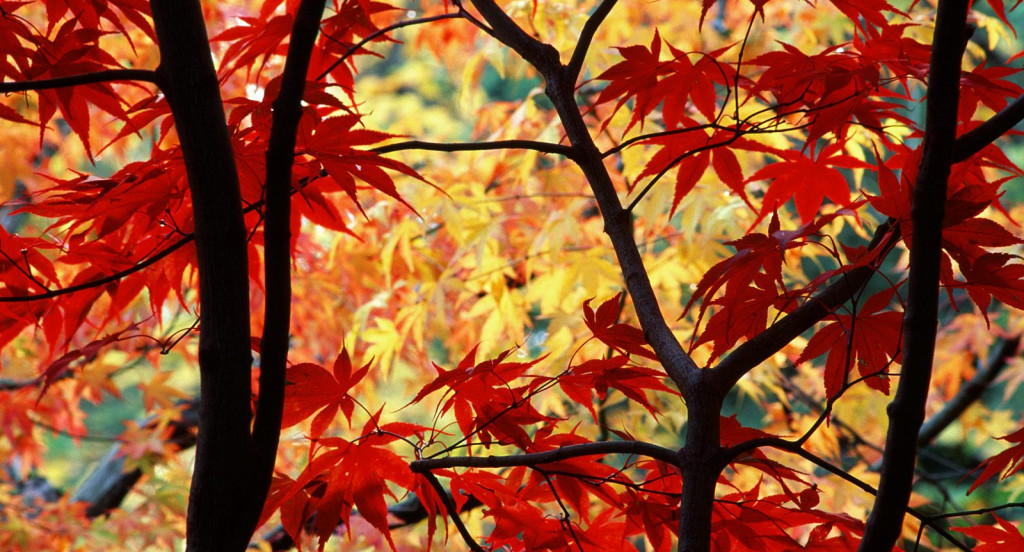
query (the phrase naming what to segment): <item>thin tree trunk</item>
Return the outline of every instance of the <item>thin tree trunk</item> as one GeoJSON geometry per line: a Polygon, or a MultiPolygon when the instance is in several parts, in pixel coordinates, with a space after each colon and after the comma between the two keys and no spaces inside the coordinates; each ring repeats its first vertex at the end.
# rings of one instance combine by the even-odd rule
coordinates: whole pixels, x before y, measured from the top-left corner
{"type": "Polygon", "coordinates": [[[250,435],[251,353],[246,232],[244,224],[237,173],[201,7],[199,0],[152,0],[151,5],[161,58],[158,70],[172,112],[185,161],[193,205],[200,295],[199,365],[201,374],[198,440],[187,518],[187,550],[245,550],[254,528],[251,483],[254,475],[252,439],[250,435]]]}
{"type": "Polygon", "coordinates": [[[266,157],[267,167],[265,187],[266,206],[264,228],[264,267],[266,296],[260,354],[259,396],[253,427],[253,439],[258,462],[253,501],[261,507],[270,486],[278,446],[282,416],[289,337],[291,298],[291,218],[290,211],[291,185],[298,127],[302,114],[302,103],[310,59],[326,4],[323,0],[302,0],[295,17],[279,94],[273,103],[273,121],[266,157]]]}
{"type": "Polygon", "coordinates": [[[706,383],[697,387],[702,391],[691,393],[686,397],[687,405],[686,442],[680,453],[680,465],[683,481],[678,538],[678,552],[707,552],[711,549],[712,519],[717,481],[723,467],[720,460],[720,413],[723,398],[717,393],[709,390],[706,383]]]}
{"type": "Polygon", "coordinates": [[[890,423],[887,435],[878,491],[859,550],[866,552],[892,551],[901,533],[905,511],[911,494],[917,450],[917,438],[923,422],[936,340],[942,224],[945,212],[946,193],[956,134],[961,60],[965,43],[967,0],[941,0],[939,4],[928,83],[926,121],[922,158],[914,188],[911,209],[912,229],[906,310],[904,315],[903,358],[896,395],[888,409],[890,423]]]}

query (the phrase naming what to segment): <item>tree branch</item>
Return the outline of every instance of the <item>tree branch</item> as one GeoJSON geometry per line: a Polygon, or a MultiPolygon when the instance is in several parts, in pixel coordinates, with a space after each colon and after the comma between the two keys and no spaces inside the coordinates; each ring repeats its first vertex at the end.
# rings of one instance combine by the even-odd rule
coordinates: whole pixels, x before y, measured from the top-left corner
{"type": "Polygon", "coordinates": [[[410,469],[416,473],[425,473],[432,470],[459,467],[470,467],[491,468],[521,466],[531,466],[584,456],[616,454],[642,455],[674,465],[678,463],[678,453],[663,447],[642,441],[603,441],[564,446],[550,451],[501,456],[449,457],[417,460],[410,464],[410,469]]]}
{"type": "Polygon", "coordinates": [[[583,26],[580,36],[574,49],[570,60],[565,69],[566,78],[575,82],[580,76],[586,56],[590,49],[593,38],[601,24],[616,4],[618,0],[602,0],[601,4],[596,8],[583,26]]]}
{"type": "Polygon", "coordinates": [[[0,83],[0,93],[6,93],[45,90],[101,83],[107,83],[119,81],[134,81],[149,82],[162,88],[162,81],[160,75],[155,71],[143,69],[111,69],[76,75],[46,79],[9,82],[0,83]]]}
{"type": "Polygon", "coordinates": [[[237,170],[200,0],[152,0],[150,5],[160,53],[159,73],[181,144],[193,204],[199,284],[201,330],[199,336],[200,402],[200,422],[187,518],[187,550],[244,551],[255,528],[263,499],[254,497],[252,481],[257,478],[251,431],[251,372],[252,368],[247,240],[237,170]],[[230,500],[234,506],[228,508],[224,500],[230,500]]]}
{"type": "Polygon", "coordinates": [[[686,395],[694,390],[694,382],[704,374],[684,350],[665,321],[635,240],[631,214],[623,208],[603,161],[603,157],[590,134],[575,99],[575,78],[560,64],[558,51],[550,45],[539,41],[526,33],[492,0],[472,0],[473,4],[492,28],[494,37],[517,52],[537,69],[546,81],[545,92],[553,104],[574,152],[572,159],[579,166],[591,187],[604,219],[606,232],[611,240],[628,290],[647,340],[654,350],[667,373],[683,394],[689,404],[694,397],[686,395]]]}
{"type": "Polygon", "coordinates": [[[156,263],[187,244],[193,241],[195,237],[194,233],[189,233],[166,248],[130,267],[101,278],[62,288],[31,295],[17,296],[8,296],[0,297],[0,303],[11,303],[36,301],[49,299],[97,287],[121,280],[125,277],[142,270],[156,263]]]}
{"type": "Polygon", "coordinates": [[[314,80],[319,81],[323,79],[352,55],[368,43],[377,38],[400,28],[447,19],[463,18],[463,13],[446,13],[432,16],[401,21],[373,32],[365,37],[361,40],[347,49],[340,57],[318,76],[314,80]]]}
{"type": "Polygon", "coordinates": [[[930,418],[921,426],[917,440],[918,447],[923,447],[929,444],[948,426],[962,415],[970,405],[977,401],[1007,365],[1009,360],[1018,353],[1021,340],[1020,336],[1001,340],[983,369],[977,372],[974,377],[961,386],[956,395],[944,405],[942,409],[930,418]]]}
{"type": "Polygon", "coordinates": [[[255,508],[254,513],[258,518],[270,486],[280,435],[289,340],[291,301],[291,184],[298,128],[303,111],[302,104],[310,60],[325,7],[324,0],[302,0],[295,15],[279,94],[272,104],[273,117],[271,132],[265,157],[266,161],[264,237],[264,275],[265,283],[264,324],[260,348],[259,392],[252,433],[257,465],[250,498],[255,508]]]}
{"type": "Polygon", "coordinates": [[[561,70],[561,66],[558,51],[552,46],[538,40],[527,33],[512,20],[505,11],[492,0],[469,0],[491,26],[493,36],[498,40],[518,53],[521,57],[532,65],[547,79],[561,70]]]}
{"type": "Polygon", "coordinates": [[[1016,99],[1002,110],[975,128],[959,137],[956,141],[953,156],[954,162],[960,162],[974,155],[1003,135],[1024,119],[1024,95],[1016,99]]]}
{"type": "Polygon", "coordinates": [[[737,347],[720,361],[712,371],[716,389],[729,390],[746,373],[777,352],[784,346],[832,313],[834,309],[843,304],[863,288],[875,273],[887,255],[900,240],[901,233],[894,219],[888,219],[877,228],[868,247],[874,256],[871,262],[839,276],[837,280],[813,296],[791,312],[774,323],[761,333],[737,347]]]}
{"type": "MultiPolygon", "coordinates": [[[[802,448],[799,444],[779,438],[761,438],[747,441],[722,452],[722,459],[734,458],[740,454],[757,448],[768,447],[798,455],[834,475],[852,484],[861,490],[877,497],[878,490],[840,467],[833,464],[802,448]]],[[[973,550],[961,542],[950,532],[935,522],[940,516],[929,516],[916,509],[903,504],[901,512],[909,513],[916,518],[923,524],[929,526],[957,548],[966,552],[973,550]]],[[[904,514],[900,513],[901,521],[904,514]]]]}
{"type": "Polygon", "coordinates": [[[450,152],[467,151],[482,151],[508,149],[526,149],[548,154],[560,155],[572,159],[575,151],[569,146],[545,142],[526,140],[503,140],[484,142],[447,143],[429,142],[416,140],[412,140],[376,147],[370,150],[380,154],[384,154],[399,151],[416,150],[450,152]]]}
{"type": "Polygon", "coordinates": [[[913,192],[911,211],[913,238],[910,248],[909,272],[903,324],[903,352],[901,373],[895,397],[888,407],[889,423],[878,491],[859,550],[865,552],[893,549],[900,537],[904,515],[912,489],[918,436],[924,418],[926,401],[930,383],[937,329],[942,230],[947,190],[956,135],[962,53],[969,35],[965,34],[968,0],[942,0],[939,4],[933,41],[928,83],[925,133],[919,171],[913,192]]]}

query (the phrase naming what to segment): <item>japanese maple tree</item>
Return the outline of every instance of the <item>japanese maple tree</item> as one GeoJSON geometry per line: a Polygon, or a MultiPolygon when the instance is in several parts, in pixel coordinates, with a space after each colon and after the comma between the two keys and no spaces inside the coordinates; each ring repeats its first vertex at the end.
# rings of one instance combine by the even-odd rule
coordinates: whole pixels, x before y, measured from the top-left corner
{"type": "Polygon", "coordinates": [[[564,550],[1018,550],[1023,540],[1012,484],[1024,458],[1019,395],[1024,269],[1016,124],[1024,119],[1015,6],[954,0],[897,4],[883,0],[642,2],[608,0],[282,1],[0,0],[0,133],[4,142],[0,247],[1,545],[8,549],[181,548],[192,551],[327,547],[332,538],[375,549],[564,550]],[[83,477],[54,467],[98,440],[110,448],[83,477]]]}

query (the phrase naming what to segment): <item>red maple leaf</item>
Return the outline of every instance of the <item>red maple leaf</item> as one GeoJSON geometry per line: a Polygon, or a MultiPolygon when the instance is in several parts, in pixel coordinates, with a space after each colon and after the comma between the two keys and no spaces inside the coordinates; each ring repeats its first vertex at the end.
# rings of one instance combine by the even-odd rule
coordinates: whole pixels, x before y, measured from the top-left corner
{"type": "Polygon", "coordinates": [[[596,338],[616,350],[628,354],[633,354],[657,361],[656,355],[647,346],[646,339],[641,329],[617,322],[620,312],[622,292],[605,301],[594,311],[590,304],[593,299],[589,299],[584,302],[584,322],[596,338]]]}
{"type": "Polygon", "coordinates": [[[729,66],[716,61],[728,48],[700,54],[696,62],[690,62],[690,54],[675,48],[666,42],[672,58],[664,61],[660,59],[663,40],[657,30],[649,46],[635,45],[616,48],[624,59],[598,75],[597,80],[605,80],[610,82],[600,93],[595,103],[599,104],[618,99],[613,112],[617,111],[632,100],[632,113],[626,132],[638,123],[642,130],[645,120],[659,105],[663,106],[662,115],[666,128],[673,129],[684,126],[691,119],[686,115],[690,101],[697,111],[709,121],[716,119],[717,99],[716,85],[731,85],[735,78],[735,70],[729,66]]]}
{"type": "Polygon", "coordinates": [[[977,540],[978,544],[971,550],[975,552],[1016,552],[1024,549],[1024,538],[1018,528],[1011,522],[1003,519],[993,514],[998,526],[955,527],[951,529],[963,533],[977,540]]]}
{"type": "Polygon", "coordinates": [[[849,381],[849,376],[855,366],[868,386],[888,394],[889,382],[884,374],[892,363],[901,363],[901,354],[898,348],[901,339],[903,313],[888,309],[894,293],[894,289],[888,288],[870,297],[854,316],[843,314],[836,314],[834,319],[814,333],[796,362],[802,363],[827,353],[824,378],[826,393],[829,398],[835,397],[849,381]]]}
{"type": "Polygon", "coordinates": [[[802,222],[806,224],[815,219],[825,197],[840,207],[851,207],[851,195],[849,185],[839,169],[869,169],[873,166],[844,153],[842,144],[831,144],[826,146],[813,158],[799,151],[791,150],[778,152],[782,160],[764,167],[749,177],[746,182],[765,180],[771,181],[764,195],[758,221],[780,207],[792,198],[802,222]]]}
{"type": "Polygon", "coordinates": [[[544,360],[546,356],[526,362],[505,362],[515,349],[501,352],[494,358],[476,362],[476,346],[460,362],[456,368],[448,370],[434,364],[439,376],[424,386],[410,404],[418,402],[435,391],[446,388],[440,413],[453,411],[459,428],[466,437],[477,436],[483,444],[488,445],[493,441],[510,442],[526,447],[532,441],[522,426],[552,421],[529,404],[533,387],[529,385],[515,385],[516,381],[524,377],[529,369],[544,360]]]}
{"type": "Polygon", "coordinates": [[[1016,262],[1020,257],[1006,253],[985,253],[969,264],[960,266],[967,283],[958,285],[966,288],[968,294],[981,311],[987,314],[992,297],[1017,309],[1024,309],[1024,263],[1016,262]]]}
{"type": "Polygon", "coordinates": [[[982,462],[979,468],[983,467],[982,471],[968,491],[968,495],[984,482],[1005,470],[1000,479],[1004,479],[1019,471],[1024,465],[1021,461],[1024,456],[1024,427],[1015,432],[998,439],[1016,444],[982,462]]]}
{"type": "Polygon", "coordinates": [[[343,349],[336,358],[331,372],[314,363],[303,363],[289,367],[287,371],[287,385],[285,389],[285,401],[282,420],[282,428],[290,427],[304,420],[318,411],[321,411],[312,422],[311,435],[313,439],[319,438],[340,410],[351,424],[355,403],[348,392],[368,374],[370,362],[354,372],[347,350],[343,349]]]}
{"type": "Polygon", "coordinates": [[[315,158],[327,172],[329,181],[333,181],[359,205],[356,195],[357,187],[356,181],[365,182],[374,188],[399,201],[415,212],[413,208],[399,194],[392,178],[384,169],[398,172],[425,182],[417,172],[401,162],[383,157],[375,152],[356,150],[355,147],[377,143],[397,136],[373,130],[354,128],[361,119],[356,115],[343,115],[326,119],[316,124],[312,134],[299,138],[305,152],[315,158]]]}
{"type": "Polygon", "coordinates": [[[403,436],[426,429],[412,424],[402,423],[379,425],[380,410],[371,417],[363,430],[363,437],[354,441],[333,437],[318,439],[316,452],[304,471],[294,482],[284,481],[275,488],[264,510],[264,517],[281,507],[283,528],[298,542],[300,533],[310,516],[315,513],[312,523],[313,532],[318,536],[320,551],[341,522],[348,528],[353,509],[358,509],[359,514],[386,537],[391,548],[395,550],[388,523],[386,496],[397,499],[391,485],[410,491],[421,491],[418,479],[409,468],[407,461],[385,446],[403,436]]]}
{"type": "Polygon", "coordinates": [[[646,390],[659,391],[673,393],[673,391],[662,383],[665,374],[659,371],[630,364],[628,355],[617,355],[606,359],[592,359],[575,366],[559,377],[559,385],[568,396],[588,409],[596,422],[598,418],[591,392],[596,392],[600,399],[604,399],[609,389],[615,388],[656,416],[657,410],[647,397],[646,390]]]}
{"type": "Polygon", "coordinates": [[[657,87],[658,77],[665,70],[660,60],[661,42],[660,34],[656,30],[650,46],[635,45],[616,48],[624,59],[598,75],[597,79],[611,81],[600,93],[596,102],[598,104],[620,98],[613,111],[617,111],[631,99],[635,102],[631,119],[626,131],[639,122],[642,130],[645,116],[655,109],[662,99],[657,87]]]}

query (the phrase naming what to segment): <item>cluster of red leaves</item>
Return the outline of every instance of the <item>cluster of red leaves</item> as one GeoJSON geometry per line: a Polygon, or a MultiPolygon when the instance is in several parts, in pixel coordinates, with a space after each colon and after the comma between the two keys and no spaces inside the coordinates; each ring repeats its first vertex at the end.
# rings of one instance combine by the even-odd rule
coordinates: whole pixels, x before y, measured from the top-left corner
{"type": "MultiPolygon", "coordinates": [[[[377,55],[367,48],[354,48],[359,41],[379,30],[379,23],[388,19],[383,15],[400,9],[389,4],[367,0],[340,0],[321,22],[321,33],[331,38],[323,42],[323,47],[315,49],[310,63],[309,76],[311,81],[322,81],[328,74],[335,83],[351,93],[354,77],[354,67],[347,60],[356,55],[377,55]]],[[[244,69],[249,80],[259,77],[271,57],[285,54],[294,19],[297,2],[288,0],[287,9],[282,14],[278,9],[285,0],[272,0],[262,3],[258,15],[238,18],[241,24],[234,25],[213,37],[211,41],[227,44],[220,68],[221,74],[228,75],[244,69]]],[[[376,41],[389,40],[385,35],[376,41]]]]}
{"type": "Polygon", "coordinates": [[[656,361],[657,357],[648,347],[642,330],[628,324],[618,323],[622,298],[621,293],[603,302],[595,312],[587,299],[583,306],[585,324],[597,339],[619,354],[602,359],[590,359],[576,365],[557,377],[559,385],[566,395],[588,409],[596,422],[597,416],[592,395],[593,390],[601,401],[606,397],[609,389],[616,389],[653,415],[657,415],[657,408],[650,402],[647,392],[652,391],[679,394],[663,384],[664,372],[636,365],[631,360],[632,355],[656,361]]]}
{"type": "MultiPolygon", "coordinates": [[[[730,466],[735,470],[752,468],[761,472],[761,479],[749,489],[744,490],[737,487],[726,477],[720,478],[719,484],[734,489],[718,498],[713,515],[713,530],[715,545],[721,550],[735,550],[748,551],[805,549],[814,550],[855,549],[864,528],[864,522],[842,513],[827,512],[818,508],[820,490],[806,480],[802,474],[768,457],[761,449],[754,449],[736,459],[730,466]],[[767,496],[761,485],[766,478],[773,480],[783,492],[767,496]],[[794,486],[803,487],[795,491],[794,486]]],[[[721,417],[720,424],[722,446],[734,446],[751,440],[773,438],[763,431],[742,426],[735,416],[721,417]]]]}
{"type": "Polygon", "coordinates": [[[977,540],[978,544],[971,550],[975,552],[1003,552],[1019,550],[1024,546],[1024,536],[1012,523],[997,516],[993,515],[998,526],[957,527],[952,530],[963,533],[977,540]]]}
{"type": "Polygon", "coordinates": [[[348,392],[366,376],[370,368],[370,362],[354,371],[347,350],[343,350],[336,358],[331,371],[319,365],[311,363],[298,364],[288,368],[285,401],[281,425],[282,429],[291,427],[317,413],[312,423],[311,438],[315,440],[320,438],[329,424],[335,419],[339,411],[343,413],[350,426],[356,403],[348,392]]]}
{"type": "MultiPolygon", "coordinates": [[[[0,77],[5,81],[23,81],[60,78],[122,68],[122,63],[99,44],[102,38],[115,32],[131,39],[125,21],[141,31],[150,39],[156,38],[149,20],[149,3],[135,0],[123,0],[71,3],[61,0],[46,0],[45,5],[48,26],[45,31],[37,29],[15,13],[26,7],[27,2],[5,1],[0,4],[4,17],[0,18],[0,40],[6,57],[0,64],[0,77]],[[75,9],[75,18],[65,18],[71,9],[75,9]]],[[[90,143],[90,123],[96,118],[91,106],[122,121],[127,119],[124,99],[110,82],[73,87],[67,87],[38,91],[38,120],[30,122],[39,126],[41,139],[57,112],[85,146],[87,155],[92,159],[90,143]]],[[[30,123],[9,106],[1,106],[0,118],[20,123],[30,123]]]]}
{"type": "Polygon", "coordinates": [[[766,550],[814,550],[823,552],[834,550],[855,550],[865,527],[863,522],[845,514],[830,513],[817,508],[819,490],[810,487],[797,495],[785,494],[765,495],[759,483],[745,491],[737,491],[723,495],[716,501],[715,516],[712,526],[714,546],[719,550],[760,552],[766,550]],[[806,534],[806,540],[793,536],[806,534]]]}
{"type": "Polygon", "coordinates": [[[850,382],[850,374],[855,366],[863,381],[870,387],[888,395],[890,389],[887,374],[891,365],[901,363],[900,345],[901,341],[903,316],[901,312],[889,310],[894,292],[890,287],[870,297],[851,315],[837,313],[812,336],[796,361],[801,363],[827,354],[824,373],[824,382],[827,398],[835,398],[850,382]]]}
{"type": "MultiPolygon", "coordinates": [[[[631,503],[637,507],[625,520],[616,512],[626,501],[626,496],[612,489],[613,485],[624,483],[619,471],[590,457],[548,464],[536,469],[515,467],[500,475],[484,472],[444,473],[452,478],[452,490],[458,496],[472,495],[483,502],[486,516],[496,525],[486,539],[492,549],[510,548],[540,551],[559,551],[577,548],[632,552],[636,550],[629,538],[643,531],[644,515],[641,510],[646,503],[631,503]],[[593,516],[589,513],[592,498],[598,498],[606,508],[593,516]],[[570,514],[570,506],[579,517],[570,514]]],[[[646,516],[651,521],[655,516],[646,516]]]]}
{"type": "Polygon", "coordinates": [[[350,527],[349,520],[354,509],[358,509],[359,515],[385,536],[394,551],[395,546],[390,533],[386,497],[398,500],[389,484],[416,494],[434,518],[438,498],[421,476],[413,474],[407,461],[386,445],[427,429],[401,422],[379,424],[380,410],[368,420],[359,439],[348,440],[337,437],[325,437],[313,440],[309,461],[296,480],[280,474],[276,477],[265,505],[261,523],[279,509],[283,528],[299,543],[302,532],[307,529],[318,536],[320,551],[341,522],[350,527]]]}
{"type": "Polygon", "coordinates": [[[406,461],[386,445],[423,434],[428,428],[402,422],[380,423],[381,411],[367,414],[369,418],[357,440],[323,436],[340,411],[350,425],[357,402],[349,392],[370,373],[370,364],[354,369],[347,351],[343,350],[336,358],[331,370],[313,363],[298,364],[288,368],[282,428],[291,427],[314,415],[311,425],[309,461],[299,476],[294,480],[283,474],[278,475],[264,508],[263,521],[280,508],[282,525],[298,544],[303,530],[309,530],[318,536],[321,550],[340,520],[347,527],[354,508],[394,546],[389,530],[386,497],[396,498],[388,487],[389,483],[418,494],[433,515],[436,497],[422,479],[411,472],[406,461]]]}
{"type": "Polygon", "coordinates": [[[677,49],[665,42],[671,56],[669,61],[661,61],[661,49],[663,40],[657,30],[649,46],[636,45],[616,48],[625,59],[598,75],[597,79],[610,81],[598,97],[596,103],[600,104],[618,99],[614,111],[618,111],[630,100],[634,101],[631,119],[626,131],[638,123],[642,130],[649,115],[664,102],[663,118],[666,129],[687,127],[692,120],[687,114],[686,107],[689,100],[707,121],[715,120],[718,106],[718,95],[715,89],[716,85],[728,87],[736,77],[734,68],[717,60],[726,50],[720,50],[708,53],[690,54],[677,49]],[[691,61],[690,56],[697,58],[696,62],[691,61]]]}
{"type": "Polygon", "coordinates": [[[1018,472],[1024,465],[1020,462],[1024,455],[1024,427],[1011,434],[998,438],[1013,444],[1013,445],[983,462],[979,467],[982,470],[968,491],[968,493],[972,492],[983,483],[998,474],[1003,473],[1001,478],[1005,479],[1018,472]]]}
{"type": "MultiPolygon", "coordinates": [[[[947,192],[946,216],[943,220],[943,252],[941,271],[942,283],[951,294],[954,289],[964,289],[982,312],[986,314],[993,297],[1015,308],[1024,308],[1024,263],[1017,255],[991,250],[1020,244],[1024,241],[987,216],[982,216],[985,211],[994,208],[1008,215],[999,202],[1001,184],[1024,173],[997,148],[989,147],[968,161],[954,165],[947,192]],[[997,169],[1010,175],[992,181],[985,173],[986,168],[997,169]],[[956,278],[952,261],[955,261],[963,280],[956,278]]],[[[867,199],[878,212],[898,220],[905,240],[909,244],[913,239],[913,228],[910,220],[911,184],[916,177],[920,152],[900,148],[887,164],[878,164],[879,195],[867,199]],[[896,176],[896,170],[902,170],[902,178],[896,176]]]]}
{"type": "MultiPolygon", "coordinates": [[[[175,142],[168,103],[147,85],[104,83],[29,92],[38,98],[38,124],[42,136],[58,113],[92,154],[96,133],[89,128],[98,111],[109,114],[121,124],[102,150],[157,124],[159,138],[146,161],[128,163],[106,179],[83,174],[66,179],[54,179],[50,189],[34,191],[33,201],[22,210],[53,221],[39,239],[0,235],[0,273],[4,282],[0,296],[13,299],[0,305],[0,347],[34,324],[41,327],[51,350],[48,358],[77,353],[73,348],[88,326],[93,333],[118,320],[139,295],[145,293],[154,315],[172,298],[189,311],[195,298],[186,298],[194,275],[191,202],[181,153],[175,142]],[[99,303],[105,303],[106,319],[99,323],[87,321],[99,303]],[[34,295],[53,297],[34,301],[13,302],[34,295]]],[[[307,85],[295,173],[297,194],[301,196],[292,212],[293,236],[297,236],[303,218],[330,229],[352,233],[346,224],[347,214],[333,196],[343,191],[358,210],[357,188],[365,185],[401,201],[388,170],[419,178],[411,168],[367,150],[369,146],[393,136],[359,128],[361,118],[312,75],[307,85]]],[[[0,35],[7,56],[0,66],[0,79],[15,81],[68,77],[123,67],[99,43],[109,33],[128,34],[124,21],[139,27],[148,40],[154,39],[146,2],[126,1],[93,2],[76,9],[76,19],[62,20],[71,6],[63,1],[46,2],[49,28],[41,32],[16,15],[25,3],[3,2],[0,35]]],[[[228,42],[220,68],[225,81],[242,72],[265,89],[259,100],[240,95],[226,99],[248,221],[255,228],[249,257],[258,259],[265,156],[270,132],[271,104],[279,89],[279,79],[259,83],[259,71],[247,73],[283,53],[294,15],[290,12],[271,18],[280,23],[239,26],[214,38],[214,43],[228,42]]],[[[333,32],[330,53],[321,55],[311,72],[328,69],[360,39],[378,29],[369,19],[391,9],[382,3],[346,1],[323,24],[333,32]]],[[[29,123],[12,109],[2,105],[0,118],[17,123],[29,123]]],[[[264,2],[261,15],[269,18],[283,2],[264,2]]],[[[250,263],[252,280],[261,281],[260,264],[250,263]]],[[[338,63],[330,75],[349,70],[345,63],[338,63]]]]}
{"type": "Polygon", "coordinates": [[[782,230],[778,217],[773,215],[766,233],[752,233],[726,244],[736,248],[736,253],[714,265],[699,281],[684,310],[684,314],[699,303],[696,322],[698,326],[709,311],[714,310],[703,331],[698,333],[692,348],[711,342],[712,350],[708,363],[712,362],[734,346],[741,339],[753,337],[765,329],[772,311],[787,312],[798,306],[797,299],[812,292],[824,278],[819,279],[802,289],[790,289],[782,274],[787,251],[818,243],[813,239],[822,228],[837,217],[839,212],[818,217],[794,230],[782,230]]]}
{"type": "Polygon", "coordinates": [[[620,293],[613,297],[603,302],[596,311],[590,306],[592,299],[585,301],[583,305],[584,322],[595,338],[620,353],[627,355],[634,355],[653,360],[658,359],[647,345],[643,332],[639,328],[618,322],[624,294],[620,293]]]}
{"type": "MultiPolygon", "coordinates": [[[[629,459],[618,467],[600,455],[586,455],[533,466],[513,468],[501,474],[473,471],[439,470],[437,475],[448,477],[457,509],[471,496],[483,504],[495,527],[486,538],[493,547],[517,545],[533,550],[561,550],[581,544],[609,550],[635,550],[628,537],[644,534],[662,550],[668,550],[671,540],[670,521],[678,517],[679,471],[660,462],[629,459]],[[637,483],[627,475],[632,471],[643,479],[637,483]],[[594,500],[604,506],[595,511],[594,500]]],[[[303,522],[316,514],[306,529],[318,535],[322,546],[339,520],[347,524],[354,507],[389,538],[384,501],[388,483],[418,495],[434,518],[442,506],[423,478],[412,474],[407,463],[386,445],[416,443],[420,450],[428,433],[432,442],[441,432],[407,423],[380,423],[380,411],[372,415],[355,441],[323,436],[325,430],[340,410],[350,424],[356,403],[350,392],[369,373],[369,365],[354,369],[346,351],[341,351],[330,370],[310,362],[289,367],[283,427],[289,427],[312,416],[310,437],[312,444],[309,463],[296,480],[280,476],[264,511],[266,517],[279,508],[285,529],[296,537],[303,529],[303,522]]],[[[609,358],[584,361],[553,377],[533,373],[546,357],[523,362],[510,361],[515,349],[478,362],[476,347],[451,370],[434,365],[439,375],[419,391],[413,404],[440,390],[438,417],[451,412],[459,429],[459,441],[445,450],[457,450],[476,441],[487,447],[510,445],[527,453],[545,452],[589,441],[573,432],[557,430],[560,420],[543,414],[532,405],[533,397],[557,383],[568,396],[588,408],[596,419],[593,393],[602,399],[610,389],[617,389],[655,414],[648,392],[669,392],[660,372],[632,364],[630,355],[653,358],[639,329],[618,322],[620,295],[592,310],[589,299],[584,306],[584,320],[597,339],[622,353],[609,358]]]]}

